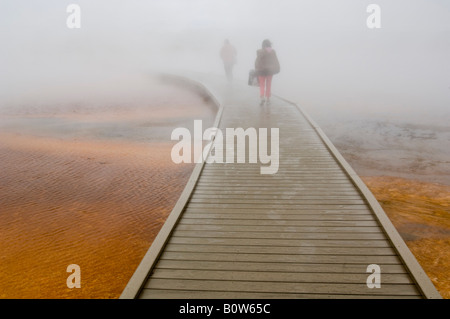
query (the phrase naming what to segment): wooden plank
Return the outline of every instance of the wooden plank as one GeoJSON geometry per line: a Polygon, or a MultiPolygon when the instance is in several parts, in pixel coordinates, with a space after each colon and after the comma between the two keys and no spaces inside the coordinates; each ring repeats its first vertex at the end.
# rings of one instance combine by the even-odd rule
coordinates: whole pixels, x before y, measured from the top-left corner
{"type": "Polygon", "coordinates": [[[202,190],[196,189],[191,198],[205,199],[212,198],[222,198],[226,199],[235,198],[240,199],[243,197],[250,199],[265,199],[263,198],[280,200],[311,199],[323,199],[328,200],[345,198],[343,199],[361,199],[360,195],[354,191],[340,192],[333,194],[315,191],[300,191],[290,190],[278,191],[274,189],[262,192],[253,190],[246,193],[238,190],[224,190],[220,192],[219,190],[202,190]]]}
{"type": "MultiPolygon", "coordinates": [[[[236,144],[234,147],[226,147],[226,152],[230,152],[234,149],[234,157],[229,159],[225,158],[224,161],[232,162],[238,164],[245,164],[251,162],[248,160],[249,156],[249,149],[242,150],[240,154],[236,144]]],[[[302,147],[302,150],[306,156],[320,157],[321,156],[329,156],[329,153],[326,147],[302,147]]],[[[294,153],[290,155],[293,160],[297,159],[296,155],[299,154],[294,153]]],[[[280,147],[280,150],[286,154],[285,150],[283,150],[283,147],[280,147]]],[[[257,152],[256,148],[253,148],[254,152],[257,152]]],[[[276,160],[280,161],[281,159],[276,160]]]]}
{"type": "Polygon", "coordinates": [[[352,232],[348,231],[338,232],[318,232],[313,230],[301,232],[288,232],[284,233],[276,232],[234,232],[230,231],[226,232],[222,231],[204,231],[200,232],[196,231],[185,231],[178,229],[175,230],[173,237],[196,238],[206,238],[217,239],[221,238],[240,239],[290,239],[294,240],[303,239],[339,239],[348,240],[371,239],[386,239],[386,236],[382,233],[382,229],[380,227],[378,231],[368,232],[362,232],[358,229],[356,229],[352,232]]]}
{"type": "Polygon", "coordinates": [[[316,193],[321,192],[325,194],[330,193],[353,193],[357,192],[353,185],[342,186],[330,185],[316,185],[312,184],[304,185],[297,185],[293,186],[287,185],[281,185],[274,187],[267,185],[258,185],[260,186],[254,184],[246,186],[240,185],[225,185],[218,183],[214,184],[198,184],[195,189],[195,192],[203,190],[219,192],[222,191],[227,192],[231,191],[242,192],[247,190],[251,193],[256,191],[267,192],[272,192],[275,194],[279,192],[290,192],[288,191],[297,192],[312,192],[316,193]]]}
{"type": "Polygon", "coordinates": [[[238,190],[233,191],[224,189],[221,193],[219,190],[206,190],[196,189],[195,194],[190,198],[193,199],[203,200],[216,199],[232,200],[234,199],[239,200],[243,199],[254,200],[273,200],[281,202],[290,202],[312,200],[327,202],[333,201],[348,200],[357,201],[367,203],[352,190],[345,192],[322,191],[312,190],[299,190],[285,189],[281,191],[277,189],[259,190],[254,189],[250,191],[247,194],[238,190]]]}
{"type": "MultiPolygon", "coordinates": [[[[288,154],[282,148],[278,151],[280,152],[280,157],[271,159],[270,163],[278,164],[278,167],[291,171],[313,169],[321,167],[338,170],[342,169],[336,161],[333,162],[333,157],[330,157],[330,154],[325,152],[321,155],[316,154],[307,158],[300,155],[288,154]]],[[[253,170],[257,172],[256,168],[257,168],[261,165],[270,165],[267,163],[260,163],[257,159],[250,163],[248,152],[245,157],[236,158],[236,154],[233,161],[226,162],[225,158],[223,163],[213,163],[205,168],[209,170],[221,170],[229,172],[232,172],[236,170],[253,170]]],[[[232,150],[228,149],[226,150],[232,152],[232,150]]],[[[254,152],[257,153],[256,149],[254,152]]]]}
{"type": "Polygon", "coordinates": [[[249,226],[304,226],[325,227],[323,226],[332,227],[350,226],[361,227],[368,227],[379,226],[378,222],[374,220],[370,221],[339,220],[335,221],[323,220],[316,221],[304,220],[300,221],[290,220],[267,220],[245,219],[211,219],[201,218],[195,219],[197,218],[183,218],[179,223],[179,225],[226,225],[249,226]]]}
{"type": "Polygon", "coordinates": [[[190,210],[184,212],[183,220],[192,219],[232,219],[241,220],[239,219],[248,220],[265,220],[302,221],[343,221],[347,220],[356,221],[376,221],[372,215],[366,213],[357,215],[357,214],[350,215],[348,214],[302,214],[293,214],[263,213],[244,214],[228,212],[220,214],[214,213],[203,213],[190,210]]]}
{"type": "Polygon", "coordinates": [[[317,238],[307,239],[295,239],[257,238],[240,239],[234,238],[226,238],[214,237],[210,238],[198,237],[177,237],[171,237],[170,243],[179,244],[206,245],[204,244],[239,246],[273,246],[278,247],[282,246],[289,247],[300,247],[304,248],[309,247],[316,248],[320,247],[347,248],[359,248],[366,249],[366,254],[368,254],[370,250],[377,248],[391,248],[390,242],[385,239],[361,240],[335,239],[329,239],[325,238],[321,239],[317,238]]]}
{"type": "MultiPolygon", "coordinates": [[[[331,164],[319,164],[315,162],[308,165],[285,165],[281,164],[277,173],[287,174],[291,173],[295,173],[308,175],[316,173],[321,173],[325,172],[339,175],[340,174],[347,177],[342,169],[334,162],[331,164]]],[[[248,174],[260,175],[260,166],[256,166],[254,167],[229,169],[228,167],[219,168],[210,166],[210,167],[204,169],[203,174],[208,175],[216,174],[223,175],[227,175],[248,174]]]]}
{"type": "Polygon", "coordinates": [[[223,183],[219,182],[213,183],[202,183],[197,185],[197,189],[219,190],[221,186],[224,191],[233,190],[241,190],[248,189],[249,191],[256,190],[272,190],[276,191],[281,190],[287,190],[297,191],[308,190],[321,191],[325,193],[328,191],[335,191],[339,190],[344,191],[355,191],[354,186],[350,184],[346,185],[326,184],[319,185],[315,183],[309,184],[287,185],[282,184],[275,186],[262,183],[258,184],[251,184],[245,185],[241,183],[237,184],[227,183],[223,183]]]}
{"type": "Polygon", "coordinates": [[[255,253],[262,254],[271,254],[275,255],[279,254],[314,255],[340,255],[381,256],[395,256],[396,254],[395,250],[390,247],[362,247],[337,247],[303,246],[300,240],[296,246],[284,246],[279,243],[270,243],[273,245],[251,245],[243,241],[239,245],[211,244],[191,244],[177,238],[171,238],[164,251],[173,252],[226,253],[240,253],[251,254],[255,253]]]}
{"type": "Polygon", "coordinates": [[[288,178],[292,179],[294,178],[319,179],[315,177],[320,177],[325,176],[329,179],[341,179],[348,180],[348,177],[343,173],[336,170],[330,170],[320,169],[303,171],[287,171],[279,169],[277,173],[273,175],[263,175],[258,171],[253,171],[249,172],[245,171],[235,172],[202,172],[202,178],[207,178],[221,179],[225,178],[232,179],[237,178],[248,177],[252,179],[277,179],[288,178]]]}
{"type": "Polygon", "coordinates": [[[314,185],[318,187],[328,186],[330,187],[332,186],[337,188],[343,186],[350,187],[354,185],[349,180],[345,179],[336,178],[332,179],[325,176],[317,176],[317,178],[310,177],[312,178],[292,176],[284,178],[247,178],[243,177],[235,178],[201,178],[198,182],[202,185],[215,184],[220,183],[220,185],[239,185],[243,183],[250,185],[262,185],[274,187],[281,186],[291,186],[304,185],[304,187],[309,187],[314,185]]]}
{"type": "Polygon", "coordinates": [[[213,254],[205,253],[165,252],[161,257],[161,259],[181,260],[228,261],[263,262],[297,263],[356,263],[368,265],[373,264],[400,264],[401,262],[397,256],[368,256],[346,255],[281,255],[259,254],[239,254],[217,253],[213,254]]]}
{"type": "Polygon", "coordinates": [[[246,215],[258,214],[259,213],[270,214],[276,216],[280,214],[297,215],[302,215],[300,214],[309,215],[313,214],[317,215],[322,214],[326,215],[330,214],[363,215],[370,214],[370,211],[367,209],[320,209],[315,206],[311,207],[293,209],[289,209],[265,208],[231,208],[209,207],[198,206],[196,207],[188,207],[184,210],[188,212],[205,213],[212,213],[223,214],[230,213],[246,215]]]}
{"type": "Polygon", "coordinates": [[[215,214],[228,214],[226,213],[246,215],[259,214],[269,214],[275,216],[282,214],[291,215],[327,215],[331,214],[350,215],[370,215],[370,211],[366,208],[361,208],[360,205],[346,205],[345,209],[338,208],[339,205],[297,205],[294,207],[283,207],[279,208],[275,207],[256,207],[222,206],[217,207],[213,205],[192,204],[192,205],[185,208],[186,212],[215,214]]]}
{"type": "Polygon", "coordinates": [[[413,284],[387,284],[383,285],[378,289],[371,289],[367,287],[366,283],[357,284],[305,283],[265,282],[237,281],[209,280],[190,280],[168,279],[160,279],[154,278],[145,285],[146,288],[161,289],[175,289],[188,290],[211,291],[231,291],[254,292],[277,292],[284,293],[288,291],[292,293],[311,293],[334,294],[345,294],[388,295],[417,296],[419,293],[413,284]]]}
{"type": "Polygon", "coordinates": [[[297,159],[291,159],[287,158],[283,155],[279,161],[274,161],[273,164],[277,164],[278,170],[276,174],[262,175],[259,168],[263,165],[270,165],[257,162],[247,165],[242,163],[230,164],[235,166],[230,167],[226,166],[219,166],[207,164],[211,166],[205,168],[205,174],[234,175],[239,173],[248,174],[254,174],[254,176],[271,176],[281,174],[290,174],[288,173],[310,175],[313,173],[327,173],[341,175],[348,177],[339,165],[331,160],[328,162],[316,160],[307,162],[303,162],[297,159]]]}
{"type": "MultiPolygon", "coordinates": [[[[289,164],[283,162],[279,164],[277,174],[287,175],[290,174],[295,174],[308,176],[312,175],[316,173],[325,173],[330,174],[341,175],[347,177],[339,166],[327,164],[313,164],[305,165],[293,164],[295,163],[289,164]]],[[[205,169],[204,174],[207,175],[212,175],[214,174],[230,176],[236,176],[239,174],[246,174],[248,175],[253,174],[253,176],[261,176],[265,177],[267,175],[261,175],[260,170],[261,164],[245,168],[243,167],[231,169],[231,168],[226,169],[224,168],[213,168],[205,169]]]]}
{"type": "Polygon", "coordinates": [[[324,205],[363,205],[366,203],[363,199],[352,196],[329,197],[325,196],[321,197],[316,196],[312,197],[304,196],[286,196],[278,198],[267,196],[247,196],[244,195],[240,196],[192,196],[189,203],[222,204],[261,204],[265,203],[270,204],[279,203],[285,205],[306,205],[304,204],[313,205],[317,204],[324,205]]]}
{"type": "MultiPolygon", "coordinates": [[[[283,155],[278,159],[274,159],[274,162],[279,162],[282,164],[286,159],[289,163],[293,162],[300,165],[298,166],[285,166],[290,169],[294,170],[303,166],[307,166],[315,164],[322,165],[328,165],[334,167],[340,167],[339,165],[329,153],[325,155],[315,156],[311,156],[304,154],[288,154],[285,150],[285,148],[280,147],[280,151],[283,155]]],[[[256,168],[258,163],[238,163],[234,162],[230,163],[223,162],[225,163],[207,163],[205,169],[232,169],[230,170],[238,169],[256,168]]]]}
{"type": "MultiPolygon", "coordinates": [[[[366,273],[367,269],[367,264],[361,264],[338,263],[326,264],[302,263],[290,263],[248,262],[226,261],[210,261],[168,260],[159,260],[156,269],[176,269],[199,270],[233,271],[274,272],[288,272],[293,273],[297,272],[316,273],[334,273],[357,274],[366,273]]],[[[382,274],[408,274],[402,264],[385,264],[381,266],[382,274]]]]}
{"type": "Polygon", "coordinates": [[[268,186],[272,186],[277,183],[281,186],[285,185],[290,187],[299,186],[309,187],[316,185],[319,187],[327,186],[340,187],[345,187],[354,186],[350,180],[338,177],[329,179],[327,174],[322,175],[318,174],[314,177],[304,176],[296,176],[292,174],[283,178],[268,177],[268,175],[263,175],[262,177],[256,176],[252,178],[251,177],[245,178],[245,176],[235,177],[210,178],[204,177],[200,179],[201,183],[206,185],[209,184],[213,184],[219,182],[222,184],[229,184],[233,183],[238,184],[247,181],[250,186],[256,183],[263,182],[268,184],[268,186]],[[287,183],[283,183],[284,180],[287,183]]]}
{"type": "MultiPolygon", "coordinates": [[[[302,174],[304,173],[308,174],[312,172],[318,172],[339,173],[337,174],[345,173],[338,163],[334,162],[329,156],[327,161],[316,158],[308,160],[303,160],[297,157],[291,157],[293,158],[286,157],[282,150],[280,150],[280,154],[281,158],[278,160],[273,160],[269,163],[278,165],[277,175],[279,173],[298,173],[302,174]]],[[[270,165],[258,162],[249,164],[236,162],[235,163],[219,164],[206,164],[210,166],[205,167],[205,173],[232,174],[241,172],[244,173],[253,173],[257,176],[261,175],[260,170],[261,165],[270,165]]]]}
{"type": "Polygon", "coordinates": [[[251,169],[239,169],[234,170],[216,169],[208,169],[203,172],[202,176],[213,177],[238,177],[243,176],[260,177],[267,177],[286,176],[297,175],[307,177],[313,177],[317,174],[326,175],[332,177],[337,177],[344,178],[348,179],[348,176],[337,166],[333,167],[329,166],[325,167],[323,165],[320,167],[311,165],[310,167],[305,167],[293,170],[287,167],[279,166],[279,169],[276,174],[270,175],[261,175],[259,168],[251,169]]]}
{"type": "MultiPolygon", "coordinates": [[[[352,190],[355,192],[359,192],[352,183],[348,181],[346,181],[339,183],[327,183],[325,177],[322,181],[308,181],[304,179],[299,179],[294,181],[294,183],[287,183],[285,184],[280,182],[277,186],[276,183],[266,183],[266,180],[248,181],[247,185],[250,187],[250,191],[254,187],[259,185],[265,188],[275,190],[280,188],[301,189],[318,189],[320,190],[324,189],[347,190],[352,190]]],[[[225,181],[221,179],[217,179],[216,181],[209,181],[201,180],[201,184],[199,184],[199,187],[216,186],[224,186],[232,189],[235,185],[242,185],[242,181],[238,182],[231,182],[225,181]]]]}
{"type": "Polygon", "coordinates": [[[281,189],[304,190],[324,190],[322,191],[331,190],[352,190],[357,191],[352,183],[346,181],[343,183],[332,183],[334,182],[327,183],[325,178],[323,182],[317,182],[304,180],[284,183],[275,181],[265,181],[261,180],[253,181],[248,180],[246,184],[245,180],[237,181],[227,181],[221,180],[211,181],[205,182],[207,181],[200,180],[198,186],[206,188],[221,186],[225,189],[236,188],[239,190],[239,187],[244,187],[251,190],[255,188],[273,190],[281,189]]]}
{"type": "Polygon", "coordinates": [[[319,299],[365,299],[369,298],[378,299],[419,299],[422,297],[408,295],[404,296],[400,295],[373,295],[351,294],[352,293],[344,294],[318,294],[278,293],[241,292],[236,291],[232,292],[224,291],[210,291],[188,290],[182,290],[178,289],[174,290],[166,289],[143,289],[140,298],[147,299],[319,299]]]}
{"type": "MultiPolygon", "coordinates": [[[[278,160],[274,159],[273,163],[277,163],[279,168],[292,171],[303,170],[313,168],[321,168],[319,167],[334,169],[342,169],[337,162],[332,160],[334,159],[328,154],[321,157],[317,156],[312,157],[308,157],[297,155],[287,156],[283,150],[280,150],[281,156],[278,160]]],[[[235,161],[231,162],[206,164],[206,169],[210,170],[211,169],[235,171],[236,170],[253,170],[259,174],[259,168],[261,165],[261,163],[251,163],[247,162],[243,163],[239,163],[235,161]]]]}
{"type": "MultiPolygon", "coordinates": [[[[366,284],[368,273],[315,273],[267,272],[238,271],[196,270],[182,269],[184,270],[174,269],[160,269],[156,268],[151,278],[166,279],[213,280],[239,281],[276,282],[301,283],[329,283],[333,284],[337,283],[346,284],[366,284]]],[[[409,275],[410,274],[383,274],[382,285],[397,284],[414,284],[409,275]]]]}
{"type": "Polygon", "coordinates": [[[204,191],[213,192],[217,194],[222,191],[225,192],[230,192],[243,193],[246,189],[250,194],[256,192],[272,194],[287,193],[291,192],[296,193],[304,192],[305,194],[330,194],[328,195],[337,194],[355,194],[356,191],[354,187],[350,185],[343,187],[338,187],[330,185],[316,185],[310,184],[291,186],[280,185],[275,187],[268,185],[259,185],[253,184],[246,187],[240,185],[223,184],[218,183],[214,184],[207,184],[197,185],[195,191],[200,193],[204,191]]]}
{"type": "Polygon", "coordinates": [[[220,208],[231,209],[251,209],[255,210],[268,209],[298,210],[322,210],[326,209],[331,210],[362,210],[366,209],[367,205],[355,204],[291,204],[285,204],[285,203],[277,205],[275,204],[252,204],[236,203],[232,204],[210,203],[193,203],[189,202],[186,207],[189,208],[212,208],[216,209],[220,208]]]}
{"type": "Polygon", "coordinates": [[[332,227],[324,226],[256,226],[230,225],[187,225],[181,224],[177,226],[177,230],[194,231],[218,231],[239,232],[237,231],[246,232],[266,232],[287,233],[292,232],[296,233],[303,232],[353,232],[357,231],[362,232],[379,232],[381,228],[377,227],[364,227],[330,226],[332,227]]]}
{"type": "Polygon", "coordinates": [[[328,195],[312,195],[299,193],[297,194],[286,194],[282,195],[264,194],[226,194],[225,192],[222,194],[204,194],[197,192],[190,198],[192,199],[204,200],[213,199],[240,200],[244,198],[248,200],[266,200],[289,201],[320,200],[326,201],[353,200],[353,201],[357,200],[361,201],[361,197],[356,194],[340,195],[336,196],[328,195]]]}
{"type": "Polygon", "coordinates": [[[237,181],[247,180],[250,182],[256,182],[260,181],[267,182],[290,182],[297,183],[300,181],[327,182],[340,183],[344,184],[350,182],[346,176],[339,174],[335,174],[326,172],[306,174],[292,173],[284,173],[269,175],[260,175],[260,173],[248,174],[240,174],[224,175],[226,174],[218,175],[219,174],[202,175],[201,180],[202,182],[215,181],[232,182],[237,181]]]}
{"type": "Polygon", "coordinates": [[[274,185],[262,183],[249,183],[245,184],[239,183],[226,183],[220,180],[215,181],[217,182],[202,182],[197,185],[200,187],[218,187],[218,186],[231,188],[236,187],[242,186],[249,187],[249,189],[260,186],[260,187],[270,189],[281,189],[285,188],[294,189],[324,189],[347,190],[352,189],[350,190],[358,191],[352,183],[340,184],[332,183],[331,184],[324,182],[314,182],[300,181],[296,184],[285,184],[281,183],[274,188],[274,185]]]}
{"type": "Polygon", "coordinates": [[[249,193],[245,193],[238,189],[233,190],[225,189],[221,192],[217,189],[196,189],[191,199],[209,199],[213,198],[218,199],[227,199],[225,200],[238,199],[260,200],[262,199],[282,201],[316,200],[330,201],[333,200],[339,201],[340,200],[358,200],[366,203],[357,193],[352,190],[337,192],[322,190],[304,190],[286,189],[280,190],[278,188],[268,189],[263,190],[259,189],[255,189],[249,190],[249,193]]]}
{"type": "Polygon", "coordinates": [[[223,198],[201,198],[195,197],[190,199],[190,204],[200,204],[211,205],[222,204],[255,205],[264,205],[266,204],[271,205],[275,205],[278,203],[283,203],[283,205],[289,205],[293,206],[298,205],[312,205],[316,204],[323,205],[364,205],[365,201],[362,199],[329,199],[331,200],[317,198],[311,199],[307,198],[301,199],[280,200],[272,198],[260,199],[249,199],[243,196],[239,199],[233,198],[229,199],[223,198]]]}
{"type": "Polygon", "coordinates": [[[247,194],[243,193],[232,193],[225,190],[220,194],[218,190],[213,192],[205,193],[205,191],[200,190],[196,190],[195,195],[194,193],[190,200],[209,200],[213,199],[230,201],[231,200],[240,200],[244,199],[251,200],[263,200],[285,202],[308,201],[323,201],[321,202],[340,201],[345,200],[354,202],[365,203],[364,199],[356,193],[353,192],[333,194],[329,194],[325,192],[320,193],[316,191],[302,192],[304,191],[287,190],[283,193],[278,192],[275,190],[271,190],[260,193],[247,194]]]}
{"type": "Polygon", "coordinates": [[[264,174],[258,173],[247,176],[243,175],[233,175],[229,176],[221,175],[223,176],[202,175],[200,181],[205,182],[216,182],[220,180],[222,182],[233,182],[248,181],[249,183],[263,181],[268,183],[271,182],[284,182],[288,183],[311,182],[322,184],[334,183],[341,184],[351,184],[351,181],[345,176],[334,176],[326,171],[321,173],[311,174],[304,174],[288,173],[283,175],[281,174],[264,174]]]}

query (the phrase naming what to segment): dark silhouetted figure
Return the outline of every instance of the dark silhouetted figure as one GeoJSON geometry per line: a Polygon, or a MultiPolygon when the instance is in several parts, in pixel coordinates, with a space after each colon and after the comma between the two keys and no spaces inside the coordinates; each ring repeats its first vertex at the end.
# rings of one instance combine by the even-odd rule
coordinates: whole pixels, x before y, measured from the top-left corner
{"type": "Polygon", "coordinates": [[[255,71],[257,75],[260,88],[260,95],[261,101],[260,105],[264,105],[264,103],[270,104],[272,76],[280,72],[280,66],[275,50],[272,49],[272,45],[270,41],[266,39],[262,43],[262,48],[257,51],[257,57],[255,63],[255,71]]]}
{"type": "Polygon", "coordinates": [[[226,75],[228,80],[231,82],[233,77],[233,73],[232,73],[235,62],[236,64],[236,59],[237,53],[235,48],[231,45],[230,40],[226,39],[222,48],[220,52],[220,55],[223,61],[226,75]]]}

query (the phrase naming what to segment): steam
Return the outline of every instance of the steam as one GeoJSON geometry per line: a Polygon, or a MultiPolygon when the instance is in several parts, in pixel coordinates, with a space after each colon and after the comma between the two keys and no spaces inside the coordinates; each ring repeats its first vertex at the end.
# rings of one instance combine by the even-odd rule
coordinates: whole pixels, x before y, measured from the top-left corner
{"type": "Polygon", "coordinates": [[[273,81],[273,91],[303,105],[309,111],[318,115],[330,112],[396,113],[422,115],[433,111],[438,119],[447,114],[450,101],[450,5],[444,1],[391,1],[381,0],[376,2],[382,8],[382,29],[370,30],[366,25],[366,8],[369,3],[357,0],[336,1],[330,0],[311,1],[209,0],[126,1],[84,0],[75,1],[81,7],[82,28],[74,30],[66,27],[66,7],[74,1],[24,0],[20,1],[4,1],[0,3],[0,71],[0,108],[11,105],[64,103],[82,97],[88,100],[98,96],[114,99],[120,96],[125,99],[144,92],[148,87],[148,72],[158,70],[189,70],[219,74],[224,74],[218,53],[225,37],[229,39],[238,51],[238,62],[234,71],[236,81],[245,81],[249,70],[253,67],[256,50],[265,38],[271,39],[280,59],[282,71],[273,81]]]}

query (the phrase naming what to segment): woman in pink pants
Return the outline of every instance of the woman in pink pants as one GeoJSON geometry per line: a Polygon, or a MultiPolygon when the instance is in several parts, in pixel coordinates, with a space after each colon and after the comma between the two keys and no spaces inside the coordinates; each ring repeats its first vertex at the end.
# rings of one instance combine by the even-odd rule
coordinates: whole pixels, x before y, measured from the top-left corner
{"type": "Polygon", "coordinates": [[[262,44],[262,49],[257,50],[257,57],[255,63],[255,70],[258,77],[259,84],[260,88],[260,95],[261,101],[260,105],[264,105],[265,103],[270,104],[271,90],[271,84],[273,75],[280,72],[280,66],[275,50],[272,49],[272,45],[270,41],[266,39],[262,44]]]}

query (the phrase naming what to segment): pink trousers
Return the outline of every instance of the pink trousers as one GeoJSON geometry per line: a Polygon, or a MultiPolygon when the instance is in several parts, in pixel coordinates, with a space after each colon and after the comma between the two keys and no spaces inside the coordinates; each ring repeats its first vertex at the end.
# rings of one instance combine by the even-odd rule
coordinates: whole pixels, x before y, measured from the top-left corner
{"type": "Polygon", "coordinates": [[[263,97],[270,98],[271,96],[271,89],[272,75],[268,76],[260,76],[258,77],[260,89],[260,96],[263,97]]]}

